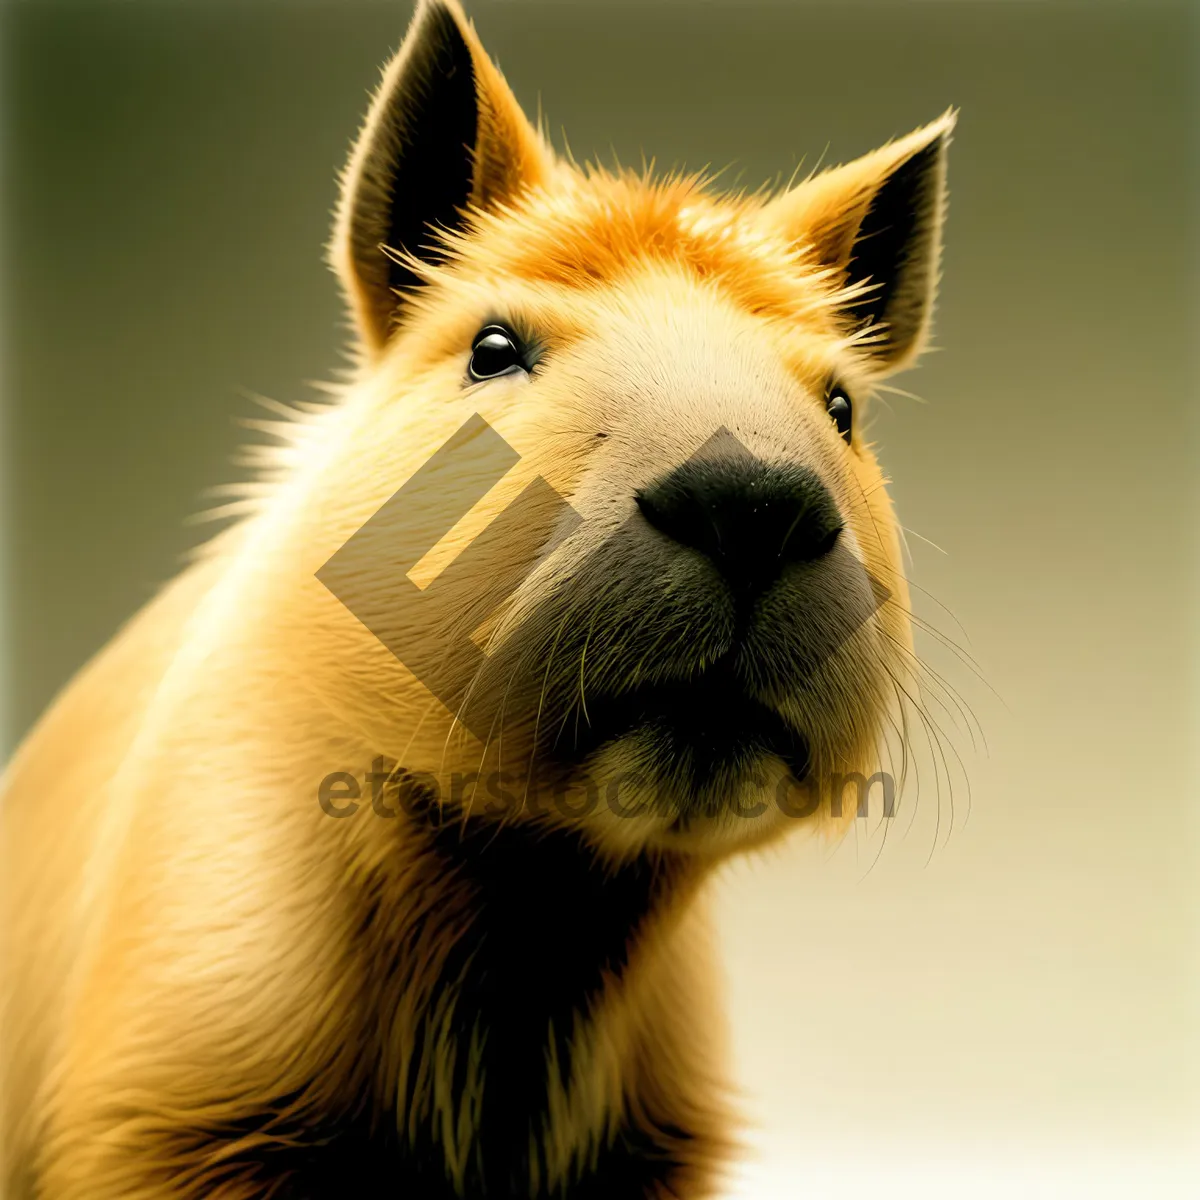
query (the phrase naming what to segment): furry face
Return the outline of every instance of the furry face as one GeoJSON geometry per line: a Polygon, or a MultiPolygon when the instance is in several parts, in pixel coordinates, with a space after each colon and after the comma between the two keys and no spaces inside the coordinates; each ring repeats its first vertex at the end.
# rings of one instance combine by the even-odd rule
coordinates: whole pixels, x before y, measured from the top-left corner
{"type": "Polygon", "coordinates": [[[332,402],[266,425],[284,441],[236,509],[245,519],[220,535],[70,684],[6,772],[0,818],[13,865],[5,949],[5,1177],[9,1195],[57,1200],[262,1200],[266,1197],[712,1197],[734,1143],[702,883],[720,857],[799,825],[844,825],[827,778],[872,772],[893,689],[903,689],[910,636],[896,525],[863,425],[875,381],[915,360],[925,339],[937,267],[949,117],[774,197],[721,198],[696,179],[604,174],[559,161],[525,118],[455,3],[421,0],[406,42],[388,69],[348,168],[331,253],[356,321],[356,365],[332,402]],[[367,773],[368,796],[330,811],[322,780],[367,773]]]}
{"type": "Polygon", "coordinates": [[[364,378],[307,495],[338,515],[321,580],[411,669],[379,671],[378,645],[333,605],[311,614],[359,665],[336,670],[408,708],[403,744],[389,743],[403,780],[472,777],[452,797],[475,814],[582,824],[596,845],[621,855],[651,844],[715,854],[778,832],[786,815],[824,821],[831,775],[870,771],[910,637],[895,522],[863,425],[873,381],[914,359],[925,338],[937,262],[948,118],[773,199],[712,196],[699,178],[652,179],[583,169],[554,159],[466,28],[435,6],[421,10],[405,50],[387,74],[350,169],[333,253],[360,323],[364,378]],[[468,435],[480,416],[520,458],[488,488],[486,454],[468,435]],[[428,604],[396,604],[394,584],[408,574],[428,587],[428,604]],[[460,455],[420,470],[460,429],[460,455]],[[409,478],[404,504],[384,503],[409,478]],[[449,154],[457,137],[472,154],[449,154]]]}

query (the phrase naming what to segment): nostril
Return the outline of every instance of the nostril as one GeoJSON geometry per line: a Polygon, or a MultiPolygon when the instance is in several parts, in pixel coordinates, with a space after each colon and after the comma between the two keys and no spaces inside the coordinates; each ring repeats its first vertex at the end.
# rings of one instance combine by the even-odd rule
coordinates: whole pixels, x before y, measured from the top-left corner
{"type": "Polygon", "coordinates": [[[814,512],[806,511],[802,513],[780,549],[780,557],[788,561],[816,561],[832,551],[843,529],[842,522],[822,507],[814,512]]]}
{"type": "Polygon", "coordinates": [[[661,529],[663,518],[658,504],[648,495],[642,491],[638,491],[635,495],[635,502],[645,518],[654,526],[661,529]]]}
{"type": "Polygon", "coordinates": [[[843,529],[843,525],[839,522],[831,528],[815,545],[815,557],[823,557],[833,549],[843,529]]]}
{"type": "Polygon", "coordinates": [[[690,546],[708,555],[722,552],[721,533],[716,514],[710,511],[711,497],[701,494],[685,480],[672,475],[658,484],[635,494],[636,503],[647,521],[662,533],[681,544],[690,546]]]}

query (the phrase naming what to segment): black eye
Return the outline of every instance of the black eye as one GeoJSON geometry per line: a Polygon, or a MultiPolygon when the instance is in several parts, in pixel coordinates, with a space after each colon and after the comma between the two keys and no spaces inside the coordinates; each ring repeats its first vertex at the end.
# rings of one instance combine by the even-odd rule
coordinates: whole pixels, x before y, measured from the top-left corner
{"type": "Polygon", "coordinates": [[[829,391],[826,401],[827,412],[834,421],[839,433],[848,444],[851,440],[852,410],[851,399],[842,387],[835,386],[829,391]]]}
{"type": "Polygon", "coordinates": [[[480,330],[472,345],[472,352],[468,369],[472,380],[480,381],[495,378],[525,367],[523,349],[513,333],[499,325],[489,325],[480,330]]]}

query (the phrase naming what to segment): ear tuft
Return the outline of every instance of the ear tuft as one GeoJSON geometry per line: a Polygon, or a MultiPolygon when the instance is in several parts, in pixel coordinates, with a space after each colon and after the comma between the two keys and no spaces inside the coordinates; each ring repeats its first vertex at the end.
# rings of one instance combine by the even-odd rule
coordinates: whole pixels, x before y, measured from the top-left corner
{"type": "Polygon", "coordinates": [[[940,264],[941,232],[944,217],[946,153],[956,116],[950,111],[939,120],[856,161],[815,176],[769,204],[764,212],[765,220],[790,241],[806,246],[819,265],[836,270],[840,284],[853,293],[845,307],[850,326],[867,335],[865,348],[879,373],[891,372],[912,364],[927,340],[940,264]]]}
{"type": "Polygon", "coordinates": [[[485,208],[511,198],[522,187],[544,178],[549,154],[453,0],[421,0],[400,50],[387,66],[345,173],[330,256],[355,314],[363,343],[376,352],[387,343],[401,306],[401,294],[422,282],[405,257],[433,263],[440,255],[438,231],[459,229],[469,207],[485,208]]]}

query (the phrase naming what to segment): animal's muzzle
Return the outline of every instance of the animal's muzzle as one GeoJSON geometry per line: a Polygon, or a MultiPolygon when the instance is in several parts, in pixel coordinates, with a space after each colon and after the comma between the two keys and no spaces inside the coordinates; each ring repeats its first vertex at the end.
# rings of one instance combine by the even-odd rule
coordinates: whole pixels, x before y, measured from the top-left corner
{"type": "Polygon", "coordinates": [[[815,562],[831,552],[843,527],[836,505],[820,479],[809,468],[797,465],[767,465],[749,455],[724,455],[689,460],[636,494],[637,505],[648,522],[665,536],[704,555],[714,564],[738,600],[753,599],[767,590],[789,565],[815,562]]]}

